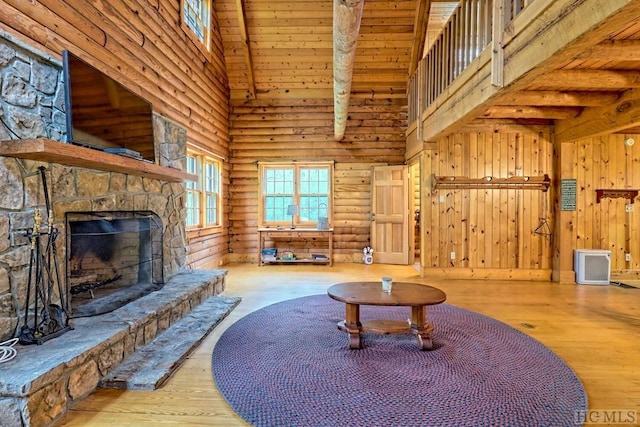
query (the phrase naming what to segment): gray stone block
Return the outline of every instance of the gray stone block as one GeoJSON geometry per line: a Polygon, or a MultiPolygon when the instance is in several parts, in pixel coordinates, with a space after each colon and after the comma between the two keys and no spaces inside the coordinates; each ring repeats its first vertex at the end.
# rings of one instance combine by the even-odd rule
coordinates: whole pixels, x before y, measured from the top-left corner
{"type": "Polygon", "coordinates": [[[206,300],[175,324],[158,336],[150,343],[138,350],[121,364],[110,374],[101,380],[99,387],[106,388],[141,390],[154,390],[160,387],[179,367],[196,346],[200,344],[212,329],[240,302],[240,298],[235,297],[213,296],[206,300]]]}

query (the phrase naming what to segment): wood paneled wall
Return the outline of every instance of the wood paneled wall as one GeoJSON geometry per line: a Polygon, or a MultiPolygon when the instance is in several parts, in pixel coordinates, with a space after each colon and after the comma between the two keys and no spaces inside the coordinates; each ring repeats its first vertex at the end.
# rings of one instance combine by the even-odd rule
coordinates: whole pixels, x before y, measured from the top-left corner
{"type": "Polygon", "coordinates": [[[422,263],[426,275],[444,273],[444,269],[458,268],[459,274],[474,277],[550,278],[552,252],[551,237],[535,233],[542,221],[547,221],[552,229],[552,192],[527,189],[466,189],[436,189],[432,191],[428,186],[429,176],[459,176],[472,178],[491,177],[498,178],[551,175],[553,148],[549,131],[525,132],[489,132],[457,133],[438,142],[436,149],[424,151],[422,183],[426,186],[422,209],[424,228],[423,232],[422,263]],[[451,252],[455,253],[455,259],[451,259],[451,252]]]}
{"type": "MultiPolygon", "coordinates": [[[[117,2],[90,2],[82,0],[40,0],[36,2],[20,0],[5,0],[0,3],[1,29],[60,60],[63,49],[69,49],[131,90],[152,102],[154,111],[186,128],[190,145],[228,158],[228,131],[229,91],[220,36],[214,29],[211,54],[204,55],[180,26],[179,0],[124,0],[117,2]]],[[[221,233],[198,237],[187,251],[197,265],[217,264],[217,260],[226,256],[228,247],[226,227],[221,233]]],[[[218,28],[214,16],[213,29],[218,28]]]]}
{"type": "Polygon", "coordinates": [[[625,207],[630,201],[624,198],[604,198],[598,204],[596,197],[596,189],[640,189],[640,135],[629,135],[613,134],[579,141],[575,145],[576,158],[573,164],[573,176],[561,177],[577,179],[576,210],[573,214],[572,222],[574,226],[572,230],[563,228],[563,232],[569,234],[574,249],[604,249],[612,251],[612,274],[621,277],[638,274],[640,267],[640,204],[633,202],[633,212],[626,212],[625,207]],[[633,146],[624,145],[624,139],[631,136],[636,142],[633,146]],[[625,253],[630,253],[632,259],[629,263],[625,259],[625,253]]]}
{"type": "Polygon", "coordinates": [[[344,139],[340,142],[334,141],[333,114],[333,99],[264,98],[259,96],[257,100],[232,101],[231,130],[230,212],[229,217],[232,260],[257,262],[257,218],[259,197],[257,161],[286,161],[331,160],[335,162],[334,183],[334,254],[337,261],[349,261],[362,258],[362,248],[369,245],[370,225],[370,171],[373,164],[399,164],[404,163],[406,115],[406,101],[392,99],[370,100],[358,99],[352,101],[344,139]]]}

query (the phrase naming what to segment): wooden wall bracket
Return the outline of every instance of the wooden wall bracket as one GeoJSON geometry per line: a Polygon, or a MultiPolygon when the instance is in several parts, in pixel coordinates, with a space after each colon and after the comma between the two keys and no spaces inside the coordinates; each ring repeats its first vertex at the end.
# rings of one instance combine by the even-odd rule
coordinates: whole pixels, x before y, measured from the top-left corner
{"type": "Polygon", "coordinates": [[[429,178],[431,190],[446,189],[519,189],[547,191],[551,182],[549,176],[546,174],[542,176],[517,176],[506,178],[498,178],[490,176],[486,176],[481,178],[471,178],[459,176],[437,176],[433,175],[429,178]]]}
{"type": "Polygon", "coordinates": [[[596,202],[600,203],[602,198],[624,198],[629,199],[629,203],[633,204],[635,199],[638,195],[639,190],[635,189],[596,189],[596,202]]]}

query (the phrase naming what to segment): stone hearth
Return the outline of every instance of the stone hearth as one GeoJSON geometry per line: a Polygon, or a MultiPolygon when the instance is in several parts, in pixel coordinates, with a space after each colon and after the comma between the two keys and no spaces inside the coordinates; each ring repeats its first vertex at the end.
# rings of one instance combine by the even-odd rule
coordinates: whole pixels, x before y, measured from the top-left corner
{"type": "Polygon", "coordinates": [[[0,423],[3,427],[46,426],[62,416],[75,403],[84,398],[98,387],[100,382],[137,351],[144,349],[162,332],[169,332],[171,327],[209,298],[219,298],[232,309],[239,302],[238,298],[216,296],[225,289],[226,270],[184,270],[174,276],[163,288],[110,313],[85,318],[73,319],[72,324],[74,329],[41,345],[16,346],[18,353],[14,359],[1,365],[0,388],[0,423]]]}

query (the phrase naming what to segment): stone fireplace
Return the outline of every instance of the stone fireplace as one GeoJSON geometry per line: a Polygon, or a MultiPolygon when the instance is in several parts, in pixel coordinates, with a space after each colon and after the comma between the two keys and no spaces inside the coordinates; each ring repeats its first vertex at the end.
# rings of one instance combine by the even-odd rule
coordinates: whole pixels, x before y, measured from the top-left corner
{"type": "MultiPolygon", "coordinates": [[[[190,321],[198,306],[209,319],[210,306],[202,303],[224,291],[226,270],[191,270],[186,268],[185,196],[187,130],[158,114],[153,115],[155,161],[142,161],[65,143],[66,128],[61,65],[57,60],[32,48],[0,30],[0,204],[0,343],[18,335],[34,312],[33,291],[29,297],[34,235],[56,235],[55,265],[60,271],[58,283],[63,282],[49,307],[62,304],[60,295],[68,295],[71,325],[60,334],[32,345],[19,345],[18,356],[4,364],[0,387],[0,425],[5,426],[48,426],[90,393],[121,364],[138,351],[153,345],[156,338],[173,328],[182,331],[181,320],[190,321]]],[[[238,304],[237,299],[224,304],[238,304]]]]}
{"type": "Polygon", "coordinates": [[[52,224],[59,231],[58,248],[61,275],[73,303],[71,315],[86,316],[106,309],[96,307],[96,301],[107,295],[121,294],[125,288],[139,288],[142,293],[162,285],[185,266],[186,252],[184,196],[185,192],[183,172],[186,164],[186,130],[161,116],[153,114],[156,160],[153,164],[64,143],[66,131],[61,63],[4,33],[0,36],[0,68],[1,82],[0,105],[0,141],[9,141],[20,149],[21,144],[40,146],[45,155],[53,150],[55,157],[30,156],[0,156],[0,266],[0,342],[13,336],[23,322],[29,272],[30,242],[27,236],[34,225],[34,211],[43,211],[43,225],[49,222],[39,169],[44,168],[51,205],[52,224]],[[87,236],[86,228],[91,222],[104,229],[102,236],[87,236]],[[105,260],[108,250],[122,258],[105,260]],[[106,244],[109,240],[121,246],[111,247],[106,244]],[[73,243],[73,236],[80,237],[80,242],[73,243]]]}

